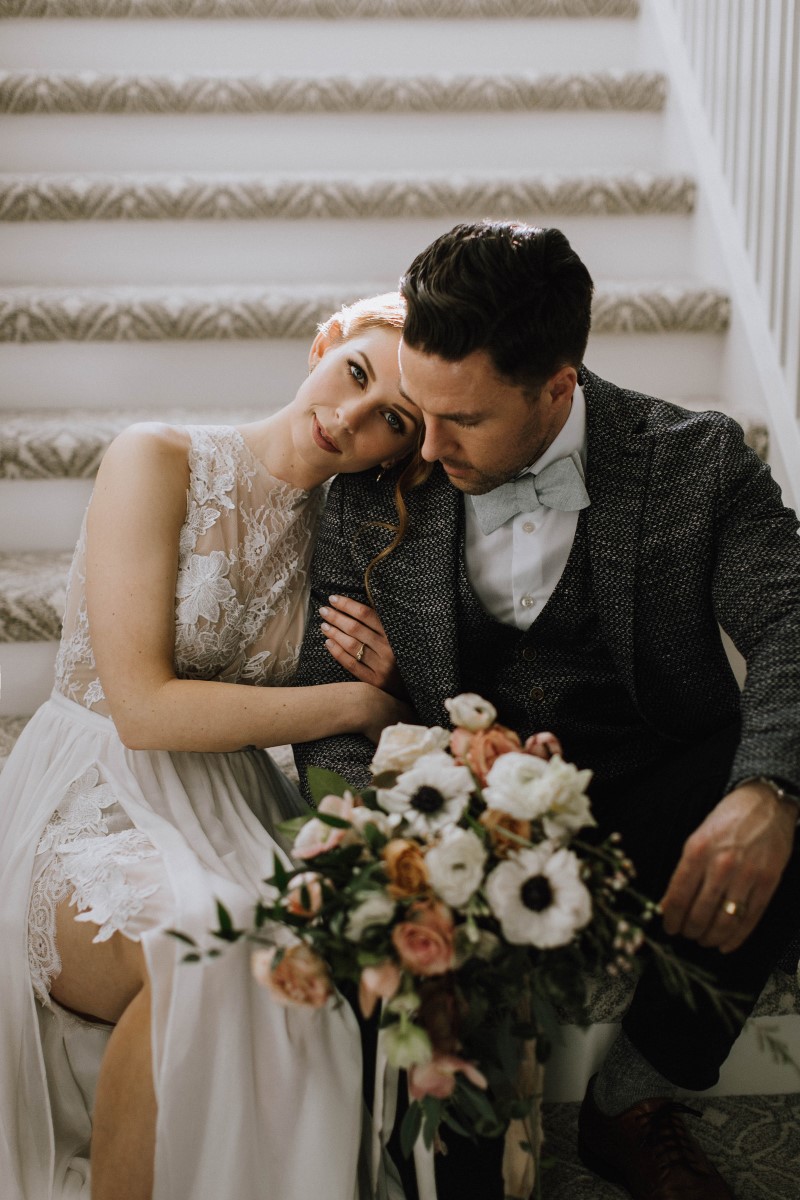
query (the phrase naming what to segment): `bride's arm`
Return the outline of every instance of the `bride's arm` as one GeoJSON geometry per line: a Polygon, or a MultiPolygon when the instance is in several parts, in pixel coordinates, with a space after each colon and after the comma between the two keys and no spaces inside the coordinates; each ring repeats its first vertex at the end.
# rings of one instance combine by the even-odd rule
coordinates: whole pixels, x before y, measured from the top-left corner
{"type": "Polygon", "coordinates": [[[228,751],[248,745],[270,746],[344,733],[362,733],[376,740],[383,725],[402,718],[400,705],[378,689],[360,681],[299,688],[263,687],[179,679],[174,675],[175,598],[180,530],[185,519],[188,478],[188,437],[182,431],[161,426],[137,427],[127,431],[113,442],[101,465],[87,520],[86,594],[91,636],[98,672],[115,725],[124,744],[133,749],[228,751]]]}

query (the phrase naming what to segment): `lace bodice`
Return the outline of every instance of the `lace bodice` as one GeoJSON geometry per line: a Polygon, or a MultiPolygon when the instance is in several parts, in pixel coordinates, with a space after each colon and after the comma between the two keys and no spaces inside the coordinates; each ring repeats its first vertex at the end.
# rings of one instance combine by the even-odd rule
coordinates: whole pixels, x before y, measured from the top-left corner
{"type": "MultiPolygon", "coordinates": [[[[272,477],[235,428],[222,426],[191,426],[186,520],[181,531],[175,606],[175,671],[179,677],[263,685],[287,683],[295,669],[304,626],[308,589],[308,568],[317,521],[324,498],[323,489],[305,492],[272,477]]],[[[63,632],[56,665],[56,690],[92,710],[109,715],[96,669],[85,597],[86,527],[85,518],[69,575],[63,632]]]]}

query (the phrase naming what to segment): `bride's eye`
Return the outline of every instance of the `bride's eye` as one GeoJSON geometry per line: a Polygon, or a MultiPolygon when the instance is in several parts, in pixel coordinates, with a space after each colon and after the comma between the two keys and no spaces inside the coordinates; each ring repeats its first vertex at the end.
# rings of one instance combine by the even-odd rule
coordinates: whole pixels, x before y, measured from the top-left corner
{"type": "Polygon", "coordinates": [[[404,424],[395,412],[391,410],[386,410],[383,415],[387,423],[394,432],[402,434],[405,430],[404,424]]]}
{"type": "Polygon", "coordinates": [[[348,366],[351,374],[361,388],[365,387],[368,381],[368,377],[366,372],[362,366],[355,360],[348,360],[348,366]]]}

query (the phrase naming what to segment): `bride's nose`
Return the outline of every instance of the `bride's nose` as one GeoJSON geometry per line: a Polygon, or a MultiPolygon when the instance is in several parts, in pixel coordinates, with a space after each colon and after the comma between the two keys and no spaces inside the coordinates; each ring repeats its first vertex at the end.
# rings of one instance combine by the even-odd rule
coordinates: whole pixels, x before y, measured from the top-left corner
{"type": "Polygon", "coordinates": [[[369,402],[362,400],[349,400],[340,404],[336,410],[336,416],[342,426],[350,433],[355,433],[361,425],[369,412],[369,402]]]}

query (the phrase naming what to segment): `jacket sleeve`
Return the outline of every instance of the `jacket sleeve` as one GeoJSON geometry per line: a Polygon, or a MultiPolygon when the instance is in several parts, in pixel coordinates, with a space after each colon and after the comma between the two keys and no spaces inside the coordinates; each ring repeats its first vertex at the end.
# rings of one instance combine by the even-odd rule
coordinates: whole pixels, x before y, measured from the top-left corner
{"type": "Polygon", "coordinates": [[[797,516],[782,503],[780,490],[766,465],[745,445],[738,425],[726,423],[720,434],[718,462],[717,550],[712,585],[716,617],[746,660],[747,674],[742,699],[742,728],[739,747],[732,768],[730,786],[757,774],[775,777],[800,792],[800,542],[797,516]]]}
{"type": "MultiPolygon", "coordinates": [[[[326,507],[320,521],[311,571],[311,584],[306,629],[294,685],[305,686],[353,680],[326,649],[320,627],[319,609],[332,594],[344,595],[367,604],[362,570],[354,561],[350,546],[352,535],[351,521],[345,530],[345,490],[337,478],[331,486],[326,507]]],[[[348,734],[294,744],[293,749],[303,794],[309,799],[306,771],[309,766],[323,767],[336,772],[348,779],[358,789],[369,781],[369,767],[375,748],[365,736],[348,734]]]]}

